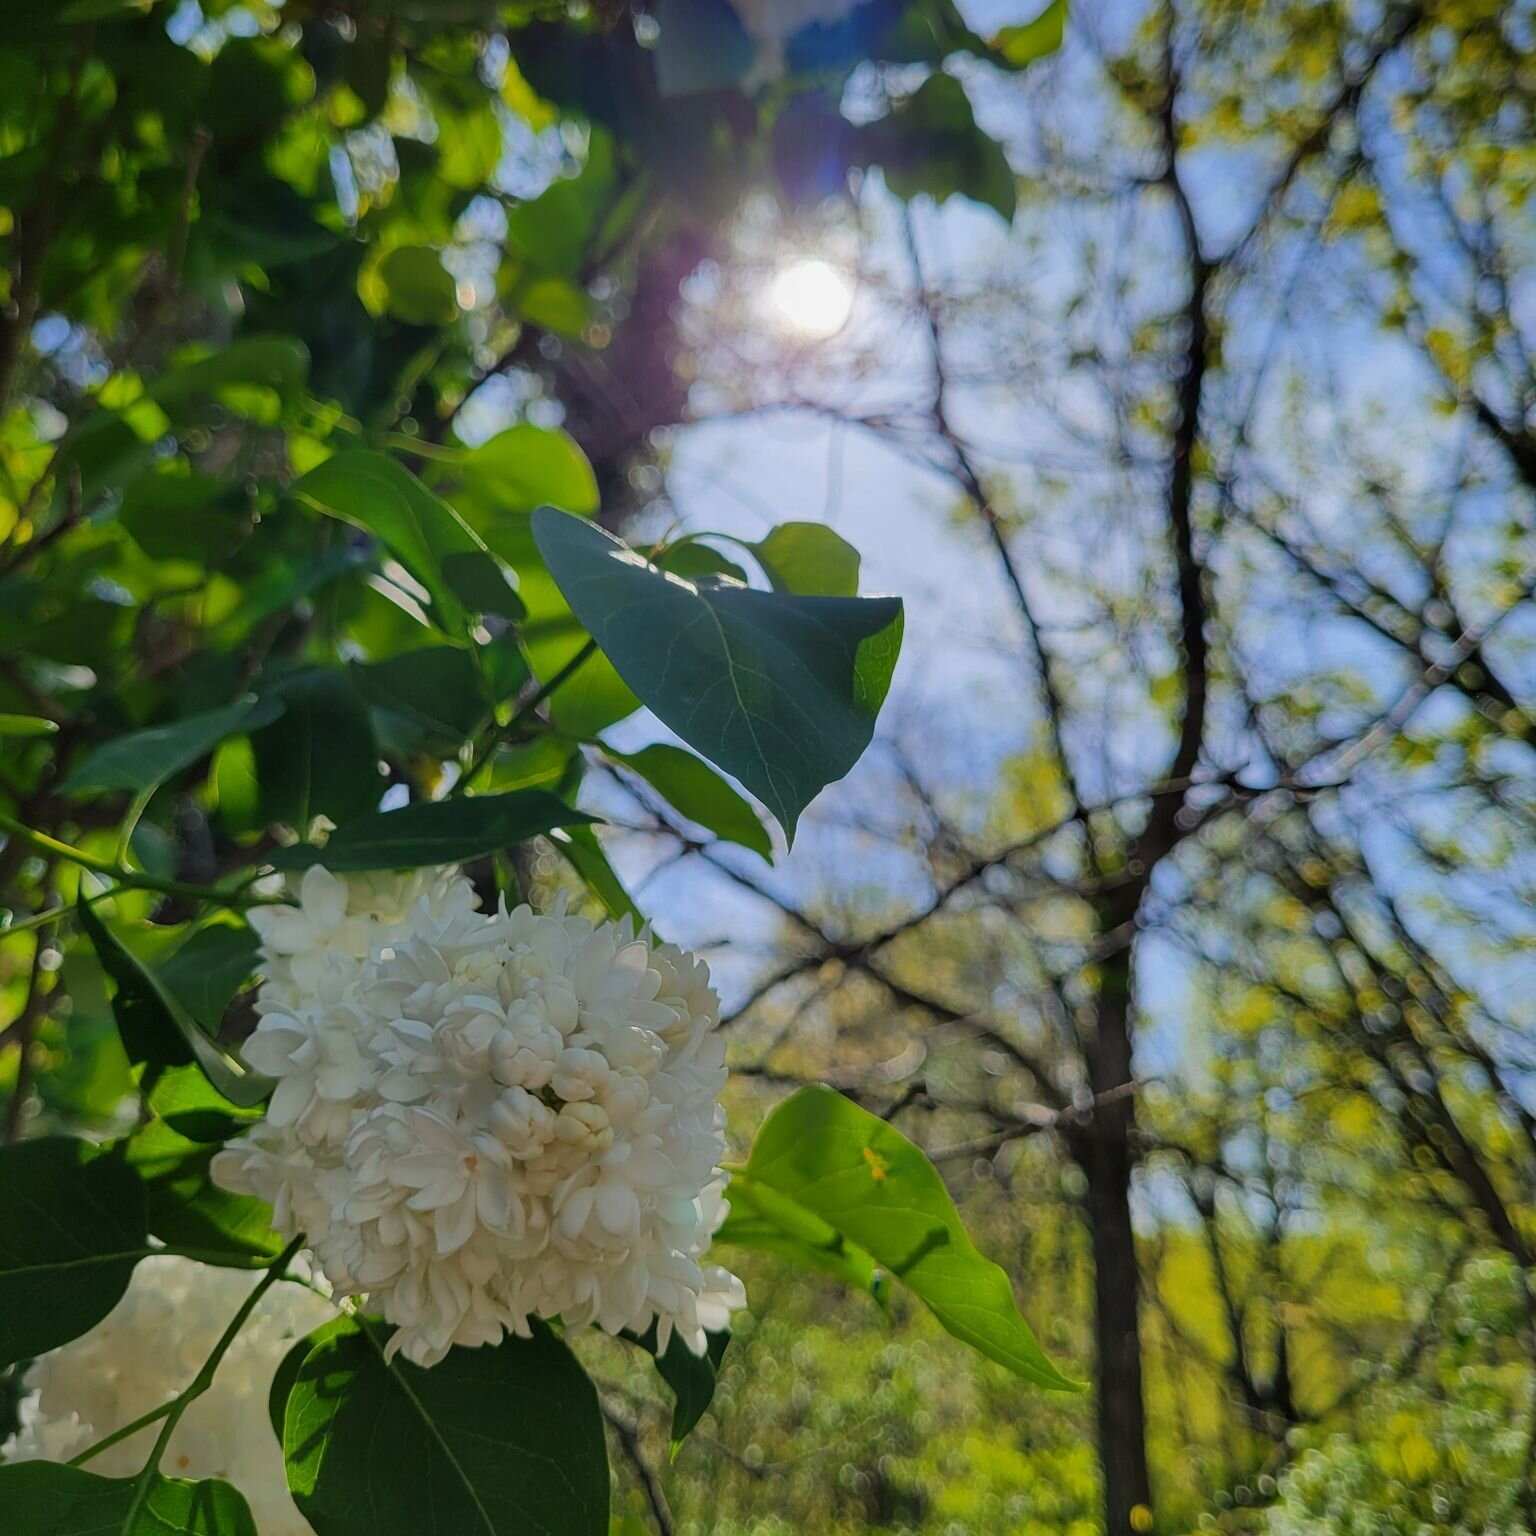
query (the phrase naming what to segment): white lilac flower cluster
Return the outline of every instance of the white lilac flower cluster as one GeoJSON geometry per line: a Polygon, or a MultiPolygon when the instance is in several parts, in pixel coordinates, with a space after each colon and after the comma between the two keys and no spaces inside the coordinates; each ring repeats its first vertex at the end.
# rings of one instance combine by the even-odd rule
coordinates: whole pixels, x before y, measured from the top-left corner
{"type": "MultiPolygon", "coordinates": [[[[190,1383],[259,1277],[249,1272],[211,1268],[181,1257],[155,1256],[139,1262],[123,1299],[97,1327],[35,1361],[25,1373],[17,1433],[0,1446],[0,1461],[64,1460],[173,1398],[190,1383]]],[[[288,1493],[281,1449],[268,1424],[268,1396],[275,1370],[294,1341],[335,1315],[330,1303],[301,1285],[278,1284],[266,1293],[221,1361],[209,1390],[191,1404],[170,1439],[161,1467],[169,1475],[194,1479],[217,1477],[231,1482],[246,1496],[261,1536],[313,1536],[288,1493]]],[[[156,1422],[101,1452],[87,1463],[90,1472],[117,1477],[131,1476],[141,1468],[162,1425],[156,1422]]]]}
{"type": "Polygon", "coordinates": [[[661,1349],[675,1331],[696,1354],[745,1299],[739,1280],[702,1260],[725,1210],[722,1195],[724,1049],[716,1000],[702,962],[631,927],[526,907],[483,913],[462,874],[342,879],[315,865],[303,877],[297,906],[268,906],[251,912],[266,955],[258,1027],[242,1050],[252,1067],[278,1081],[265,1118],[216,1158],[214,1174],[225,1187],[270,1201],[279,1231],[307,1234],[319,1265],[339,1296],[363,1295],[397,1330],[390,1345],[423,1366],[437,1362],[451,1346],[495,1343],[508,1331],[527,1336],[531,1317],[642,1333],[655,1321],[661,1349]]]}

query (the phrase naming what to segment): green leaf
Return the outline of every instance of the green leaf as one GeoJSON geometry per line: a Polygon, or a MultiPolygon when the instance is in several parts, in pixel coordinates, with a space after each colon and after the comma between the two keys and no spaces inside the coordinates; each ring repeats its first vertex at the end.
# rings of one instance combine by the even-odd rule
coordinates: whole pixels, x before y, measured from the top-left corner
{"type": "Polygon", "coordinates": [[[252,745],[260,790],[261,813],[265,820],[283,822],[303,832],[314,817],[324,815],[336,824],[375,808],[385,786],[378,773],[378,752],[369,711],[344,670],[317,668],[284,679],[276,688],[286,708],[282,720],[253,734],[252,745]]]}
{"type": "Polygon", "coordinates": [[[295,483],[291,493],[315,509],[373,533],[429,592],[440,624],[455,638],[462,638],[470,615],[444,573],[444,563],[450,556],[485,552],[487,546],[457,513],[396,461],[370,450],[353,449],[334,455],[295,483]]]}
{"type": "Polygon", "coordinates": [[[222,1095],[243,1108],[263,1101],[272,1085],[222,1050],[196,1023],[160,980],[118,941],[82,896],[76,907],[78,921],[92,943],[104,970],[117,986],[112,1008],[130,1060],[168,1067],[185,1066],[195,1061],[222,1095]]]}
{"type": "Polygon", "coordinates": [[[941,204],[956,193],[993,208],[1007,222],[1013,218],[1017,197],[1015,176],[1001,147],[977,126],[968,97],[959,79],[941,72],[933,74],[910,98],[858,132],[856,162],[881,166],[891,191],[906,200],[925,193],[941,204]]]}
{"type": "Polygon", "coordinates": [[[257,701],[249,700],[121,736],[98,747],[67,776],[59,791],[65,794],[125,790],[143,794],[212,751],[224,738],[272,723],[283,711],[282,700],[270,698],[257,701]]]}
{"type": "Polygon", "coordinates": [[[456,1349],[428,1371],[398,1359],[385,1366],[379,1342],[356,1331],[337,1333],[311,1348],[287,1397],[283,1438],[290,1487],[301,1512],[320,1536],[528,1536],[533,1531],[569,1536],[607,1536],[609,1483],[602,1418],[595,1390],[566,1346],[546,1327],[535,1322],[532,1339],[508,1338],[496,1348],[456,1349]]]}
{"type": "Polygon", "coordinates": [[[358,278],[358,291],[366,308],[374,315],[387,314],[410,324],[436,326],[452,323],[459,315],[455,280],[444,267],[439,252],[429,246],[397,246],[377,254],[366,263],[358,278]]]}
{"type": "Polygon", "coordinates": [[[775,590],[806,596],[850,597],[857,594],[861,560],[857,550],[823,523],[791,522],[778,525],[762,541],[749,545],[775,590]]]}
{"type": "Polygon", "coordinates": [[[683,816],[713,832],[717,837],[743,846],[771,861],[772,847],[768,832],[749,803],[704,761],[672,745],[655,744],[625,755],[606,748],[608,755],[632,768],[664,796],[683,816]]]}
{"type": "Polygon", "coordinates": [[[213,1182],[210,1165],[217,1148],[199,1150],[162,1169],[142,1169],[148,1231],[163,1243],[196,1252],[203,1262],[247,1268],[251,1259],[276,1257],[286,1241],[271,1229],[272,1207],[254,1197],[231,1193],[213,1182]]]}
{"type": "Polygon", "coordinates": [[[452,468],[454,503],[475,526],[482,528],[509,515],[530,513],[538,506],[548,504],[582,516],[596,512],[600,499],[595,475],[585,454],[566,432],[519,422],[464,455],[452,468]]]}
{"type": "Polygon", "coordinates": [[[705,1355],[696,1357],[675,1331],[671,1336],[666,1350],[659,1355],[656,1350],[657,1326],[654,1321],[643,1336],[627,1332],[622,1335],[654,1356],[658,1372],[673,1391],[675,1402],[669,1439],[673,1457],[707,1410],[713,1398],[719,1367],[731,1337],[728,1331],[706,1334],[707,1348],[705,1355]]]}
{"type": "Polygon", "coordinates": [[[208,1262],[247,1268],[251,1259],[275,1257],[286,1241],[271,1230],[272,1207],[253,1197],[230,1193],[212,1182],[211,1163],[219,1148],[201,1145],[175,1130],[166,1120],[157,1117],[140,1126],[123,1144],[125,1160],[141,1181],[148,1230],[152,1236],[169,1245],[196,1252],[208,1262]]]}
{"type": "Polygon", "coordinates": [[[284,1356],[275,1373],[268,1394],[268,1416],[279,1445],[283,1439],[287,1402],[310,1350],[330,1338],[354,1332],[357,1326],[348,1315],[341,1315],[320,1326],[293,1345],[284,1356]]]}
{"type": "Polygon", "coordinates": [[[1032,22],[1002,28],[990,41],[990,50],[1011,68],[1021,68],[1060,49],[1063,41],[1067,9],[1066,0],[1052,0],[1032,22]]]}
{"type": "Polygon", "coordinates": [[[204,396],[215,398],[230,408],[243,411],[258,396],[267,396],[282,409],[299,401],[307,382],[310,358],[306,347],[294,338],[268,335],[243,338],[205,357],[180,365],[159,378],[146,393],[175,417],[182,405],[204,396]]]}
{"type": "Polygon", "coordinates": [[[593,821],[592,815],[570,808],[544,790],[525,790],[408,805],[400,809],[357,818],[337,829],[324,848],[301,844],[276,851],[270,862],[280,870],[298,870],[320,862],[335,873],[428,867],[460,863],[506,848],[557,827],[572,827],[593,821]]]}
{"type": "Polygon", "coordinates": [[[726,89],[735,85],[751,70],[757,48],[728,0],[659,0],[654,11],[661,30],[654,51],[658,87],[663,97],[726,89]]]}
{"type": "Polygon", "coordinates": [[[57,733],[59,726],[55,721],[41,717],[17,714],[0,713],[0,737],[16,738],[45,736],[57,733]]]}
{"type": "Polygon", "coordinates": [[[401,653],[370,664],[354,664],[350,673],[361,695],[376,708],[397,717],[413,734],[413,741],[450,751],[462,744],[486,719],[491,707],[472,653],[459,647],[439,646],[401,653]]]}
{"type": "MultiPolygon", "coordinates": [[[[1075,1384],[1050,1362],[1018,1310],[1008,1275],[973,1247],[940,1176],[922,1152],[895,1129],[824,1085],[800,1089],[771,1113],[760,1128],[744,1171],[748,1180],[812,1214],[869,1255],[922,1299],[949,1332],[1028,1380],[1050,1388],[1074,1390],[1075,1384]]],[[[774,1214],[759,1201],[759,1214],[774,1214]]],[[[739,1198],[734,1179],[729,1198],[739,1198]]]]}
{"type": "Polygon", "coordinates": [[[528,323],[561,336],[575,338],[580,336],[590,317],[590,306],[586,295],[578,285],[564,277],[532,271],[522,264],[508,260],[498,272],[498,292],[506,306],[528,323]]]}
{"type": "Polygon", "coordinates": [[[194,560],[207,563],[228,555],[249,530],[250,498],[244,486],[199,473],[177,473],[182,461],[172,461],[171,465],[142,475],[125,488],[117,520],[148,555],[157,560],[194,560]]]}
{"type": "Polygon", "coordinates": [[[488,549],[446,554],[442,561],[443,577],[449,588],[470,614],[490,614],[516,621],[524,618],[526,610],[517,593],[515,579],[507,568],[488,549]]]}
{"type": "Polygon", "coordinates": [[[640,552],[668,573],[696,582],[702,578],[723,576],[747,585],[749,580],[746,570],[712,546],[698,539],[690,539],[682,543],[641,548],[640,552]]]}
{"type": "Polygon", "coordinates": [[[229,1004],[256,969],[259,955],[259,941],[248,925],[215,921],[193,933],[156,971],[161,982],[204,1030],[216,1035],[229,1004]]]}
{"type": "Polygon", "coordinates": [[[223,1141],[260,1116],[255,1108],[236,1105],[217,1091],[196,1065],[161,1068],[151,1080],[146,1099],[151,1111],[181,1136],[198,1143],[223,1141]]]}
{"type": "Polygon", "coordinates": [[[63,23],[70,23],[145,14],[153,8],[157,0],[72,0],[58,12],[58,20],[63,23]]]}
{"type": "Polygon", "coordinates": [[[210,765],[208,787],[225,831],[234,836],[256,831],[260,825],[260,791],[252,742],[246,734],[226,738],[215,751],[210,765]]]}
{"type": "MultiPolygon", "coordinates": [[[[76,1139],[50,1136],[0,1148],[0,1367],[44,1353],[84,1333],[107,1315],[124,1294],[134,1265],[147,1252],[144,1201],[137,1178],[120,1161],[76,1139]]],[[[0,1497],[0,1510],[11,1507],[0,1497]]]]}
{"type": "Polygon", "coordinates": [[[619,193],[612,136],[593,123],[584,164],[575,176],[560,176],[535,198],[513,204],[506,212],[505,250],[518,264],[534,273],[579,281],[588,265],[592,245],[612,231],[607,221],[614,215],[619,193]]]}
{"type": "Polygon", "coordinates": [[[661,573],[602,530],[575,518],[544,508],[534,515],[534,530],[548,567],[574,611],[625,681],[664,723],[711,761],[738,779],[773,811],[791,841],[801,811],[824,786],[848,773],[871,739],[877,711],[887,691],[901,641],[902,605],[896,598],[806,598],[758,592],[730,583],[692,583],[661,573]]]}
{"type": "MultiPolygon", "coordinates": [[[[641,702],[604,653],[593,649],[582,663],[561,682],[549,699],[548,709],[553,724],[562,734],[580,741],[592,741],[606,729],[639,710],[641,702]]],[[[551,618],[537,612],[523,629],[523,639],[536,674],[543,680],[552,680],[586,648],[590,638],[560,598],[561,617],[551,618]]],[[[536,576],[525,584],[532,594],[539,585],[536,576]]]]}
{"type": "Polygon", "coordinates": [[[565,829],[565,836],[554,839],[555,846],[613,919],[631,918],[637,927],[644,923],[644,917],[622,884],[603,850],[591,826],[577,826],[565,829]]]}
{"type": "Polygon", "coordinates": [[[17,1536],[259,1536],[245,1497],[230,1484],[213,1478],[195,1482],[152,1474],[144,1500],[135,1508],[137,1478],[107,1478],[76,1467],[44,1461],[26,1461],[0,1467],[0,1509],[5,1510],[6,1528],[17,1536]]]}
{"type": "Polygon", "coordinates": [[[729,1183],[729,1214],[714,1236],[716,1242],[774,1254],[798,1266],[828,1274],[854,1289],[867,1293],[884,1309],[889,1295],[889,1277],[871,1255],[809,1209],[737,1171],[729,1183]]]}

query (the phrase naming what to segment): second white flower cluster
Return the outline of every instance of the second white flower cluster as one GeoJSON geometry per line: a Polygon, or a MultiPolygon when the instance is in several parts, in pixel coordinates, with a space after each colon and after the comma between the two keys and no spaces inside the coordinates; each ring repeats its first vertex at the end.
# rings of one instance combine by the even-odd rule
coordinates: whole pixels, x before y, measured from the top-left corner
{"type": "Polygon", "coordinates": [[[252,1067],[278,1081],[265,1118],[218,1155],[214,1174],[225,1187],[270,1201],[278,1231],[307,1233],[319,1265],[339,1295],[360,1295],[398,1329],[390,1345],[423,1366],[440,1360],[451,1346],[495,1343],[508,1330],[526,1336],[533,1317],[642,1333],[655,1321],[662,1350],[675,1330],[696,1354],[745,1299],[737,1278],[702,1261],[725,1209],[722,1196],[724,1048],[706,966],[690,955],[622,925],[520,907],[483,913],[462,874],[339,877],[315,865],[303,877],[297,906],[258,907],[250,914],[266,958],[257,1029],[242,1050],[252,1067]]]}

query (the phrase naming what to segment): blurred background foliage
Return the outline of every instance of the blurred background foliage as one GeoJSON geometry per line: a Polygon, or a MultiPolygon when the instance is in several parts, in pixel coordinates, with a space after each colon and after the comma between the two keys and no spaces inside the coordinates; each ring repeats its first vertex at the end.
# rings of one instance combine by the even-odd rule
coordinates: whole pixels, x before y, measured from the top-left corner
{"type": "MultiPolygon", "coordinates": [[[[489,758],[486,787],[554,786],[609,818],[602,845],[543,846],[483,875],[549,894],[579,868],[621,908],[626,884],[669,937],[719,950],[742,1140],[788,1085],[827,1079],[897,1122],[941,1163],[980,1246],[1006,1266],[1045,1346],[1095,1385],[1083,1401],[1039,1394],[956,1348],[916,1309],[893,1331],[874,1303],[758,1260],[712,1413],[673,1463],[650,1377],[594,1340],[614,1428],[622,1531],[692,1531],[1475,1533],[1536,1529],[1536,1094],[1532,828],[1536,821],[1536,437],[1531,6],[1480,1],[1034,6],[871,1],[861,7],[474,3],[161,5],[11,0],[0,61],[0,685],[6,811],[166,884],[220,880],[272,847],[268,826],[436,793],[457,770],[483,701],[429,625],[407,560],[288,490],[342,449],[387,451],[437,490],[518,576],[526,653],[504,648],[504,699],[560,672],[584,641],[533,553],[527,514],[545,501],[652,540],[682,527],[763,533],[762,518],[836,521],[916,624],[879,748],[773,869],[732,847],[729,802],[682,802],[631,759],[654,735],[612,669],[593,663],[550,707],[556,732],[489,758]],[[130,847],[115,847],[131,785],[69,786],[100,742],[238,699],[258,677],[309,731],[245,722],[145,789],[130,847]],[[764,302],[775,272],[810,253],[844,274],[852,311],[827,326],[764,302]]],[[[11,839],[0,851],[4,901],[26,930],[0,942],[7,1131],[111,1126],[128,1082],[95,958],[53,912],[76,878],[11,839]]],[[[164,957],[191,931],[174,889],[120,898],[164,957]]],[[[241,1005],[213,989],[198,1015],[238,1036],[241,1005]]],[[[718,571],[741,552],[719,540],[693,558],[718,571]]]]}

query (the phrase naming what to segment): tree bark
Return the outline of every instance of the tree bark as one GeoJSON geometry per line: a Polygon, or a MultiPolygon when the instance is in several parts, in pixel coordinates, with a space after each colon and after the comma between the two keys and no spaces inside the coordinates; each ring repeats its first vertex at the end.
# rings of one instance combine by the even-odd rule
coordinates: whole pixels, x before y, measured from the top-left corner
{"type": "Polygon", "coordinates": [[[1098,1452],[1103,1479],[1105,1525],[1108,1536],[1126,1536],[1146,1530],[1151,1498],[1146,1452],[1146,1427],[1139,1317],[1140,1275],[1130,1203],[1134,1156],[1131,1140],[1135,1112],[1134,1095],[1101,1096],[1131,1081],[1131,1043],[1129,1009],[1130,957],[1128,951],[1106,961],[1095,1038],[1089,1053],[1091,1085],[1097,1101],[1092,1122],[1075,1138],[1074,1155],[1085,1177],[1095,1284],[1096,1403],[1098,1452]]]}

